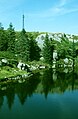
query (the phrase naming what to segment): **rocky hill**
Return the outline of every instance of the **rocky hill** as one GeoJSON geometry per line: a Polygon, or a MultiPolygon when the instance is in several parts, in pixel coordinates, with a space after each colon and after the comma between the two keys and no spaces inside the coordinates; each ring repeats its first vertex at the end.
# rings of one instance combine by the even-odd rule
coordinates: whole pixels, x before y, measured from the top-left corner
{"type": "MultiPolygon", "coordinates": [[[[74,43],[77,43],[78,41],[78,35],[74,35],[62,33],[48,33],[49,38],[51,38],[56,41],[60,43],[62,43],[60,42],[64,39],[65,40],[70,40],[68,41],[73,42],[74,39],[74,43]]],[[[41,33],[41,34],[37,36],[36,41],[37,41],[40,48],[42,49],[44,41],[46,34],[47,33],[41,33]]]]}

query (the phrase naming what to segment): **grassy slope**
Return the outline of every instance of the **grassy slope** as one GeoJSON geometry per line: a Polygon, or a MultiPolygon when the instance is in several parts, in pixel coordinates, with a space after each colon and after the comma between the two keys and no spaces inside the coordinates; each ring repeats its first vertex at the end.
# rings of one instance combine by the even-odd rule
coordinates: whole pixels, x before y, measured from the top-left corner
{"type": "Polygon", "coordinates": [[[5,78],[14,77],[18,75],[28,74],[26,73],[28,72],[21,70],[16,69],[18,68],[11,68],[7,66],[6,66],[2,68],[0,68],[0,80],[5,78]]]}

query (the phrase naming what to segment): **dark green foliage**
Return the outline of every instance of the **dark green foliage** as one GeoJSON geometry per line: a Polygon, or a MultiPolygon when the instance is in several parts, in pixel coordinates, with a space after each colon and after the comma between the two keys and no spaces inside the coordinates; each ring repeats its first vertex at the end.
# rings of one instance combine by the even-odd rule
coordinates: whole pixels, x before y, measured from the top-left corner
{"type": "Polygon", "coordinates": [[[51,38],[50,40],[47,33],[45,39],[44,43],[43,52],[43,56],[45,60],[45,62],[50,64],[51,65],[52,65],[53,59],[53,54],[54,46],[51,41],[51,38]]]}
{"type": "Polygon", "coordinates": [[[61,38],[62,39],[60,44],[59,42],[59,45],[57,47],[58,55],[58,59],[71,58],[72,60],[73,57],[73,53],[76,58],[76,50],[75,46],[76,46],[74,42],[74,45],[72,41],[71,43],[68,38],[65,36],[61,38]]]}
{"type": "Polygon", "coordinates": [[[15,33],[12,23],[10,23],[9,28],[7,30],[8,43],[8,49],[7,50],[14,53],[15,45],[15,40],[16,36],[15,38],[15,33]]]}
{"type": "Polygon", "coordinates": [[[37,44],[36,39],[35,41],[32,34],[30,34],[30,42],[29,40],[30,44],[30,61],[37,60],[41,59],[40,58],[40,52],[41,50],[37,44]]]}
{"type": "Polygon", "coordinates": [[[15,50],[17,55],[18,55],[18,58],[19,56],[21,60],[25,61],[29,61],[30,49],[29,43],[29,39],[27,34],[23,29],[21,33],[20,33],[19,37],[16,42],[15,50]]]}
{"type": "Polygon", "coordinates": [[[18,56],[19,57],[22,59],[20,60],[27,61],[39,60],[40,56],[40,51],[41,51],[37,44],[38,43],[34,40],[34,36],[32,34],[28,34],[27,31],[26,33],[24,29],[23,29],[18,38],[15,44],[16,44],[15,51],[16,49],[16,53],[18,56]]]}
{"type": "Polygon", "coordinates": [[[1,23],[0,24],[0,51],[6,51],[8,47],[8,43],[6,31],[4,29],[1,23]]]}
{"type": "Polygon", "coordinates": [[[16,58],[15,54],[12,53],[8,51],[0,51],[0,59],[4,58],[9,59],[16,59],[16,58]]]}

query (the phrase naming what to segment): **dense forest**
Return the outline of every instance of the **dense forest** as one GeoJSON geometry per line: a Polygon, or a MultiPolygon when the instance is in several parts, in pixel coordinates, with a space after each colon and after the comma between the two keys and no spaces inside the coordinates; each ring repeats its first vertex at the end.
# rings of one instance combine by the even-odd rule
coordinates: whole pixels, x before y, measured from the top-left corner
{"type": "MultiPolygon", "coordinates": [[[[0,25],[0,69],[2,72],[2,70],[4,66],[4,70],[5,68],[6,70],[5,66],[8,66],[8,68],[17,68],[17,66],[20,61],[26,64],[26,63],[30,64],[30,62],[34,62],[36,63],[32,63],[35,67],[39,61],[40,62],[39,65],[42,65],[40,64],[45,63],[49,65],[49,66],[54,68],[59,67],[70,67],[75,66],[77,69],[78,65],[78,36],[76,35],[67,34],[63,33],[55,33],[33,32],[26,32],[24,28],[20,31],[15,31],[14,27],[11,22],[6,30],[5,30],[1,22],[0,25]],[[40,45],[39,43],[40,41],[40,45]]],[[[5,73],[1,72],[0,73],[3,75],[5,73]]],[[[11,69],[6,69],[8,70],[10,70],[11,69]]],[[[37,67],[39,67],[38,65],[37,67]]],[[[10,73],[12,73],[11,71],[10,73]]]]}
{"type": "Polygon", "coordinates": [[[36,41],[34,40],[38,33],[34,33],[36,34],[34,36],[33,33],[28,33],[24,30],[26,29],[22,29],[22,30],[21,32],[17,32],[15,31],[13,26],[12,23],[10,23],[9,28],[6,30],[4,30],[4,28],[0,22],[0,58],[4,58],[3,57],[11,59],[19,59],[19,58],[24,61],[27,62],[25,61],[39,60],[40,56],[40,48],[38,46],[36,41]]]}
{"type": "MultiPolygon", "coordinates": [[[[22,31],[15,31],[13,26],[11,22],[9,25],[9,27],[6,31],[2,25],[2,23],[0,23],[0,60],[1,58],[16,59],[20,59],[25,62],[27,61],[40,60],[40,57],[44,57],[45,61],[46,62],[50,64],[52,64],[53,60],[53,53],[56,49],[57,51],[57,60],[67,58],[65,57],[70,58],[68,57],[74,58],[72,57],[76,58],[78,54],[78,42],[74,42],[73,44],[73,40],[71,43],[66,35],[67,34],[63,34],[60,38],[61,40],[61,44],[59,41],[55,40],[54,41],[54,36],[53,38],[49,38],[49,37],[48,33],[31,32],[26,32],[25,29],[22,29],[22,31]],[[46,34],[44,38],[41,39],[44,41],[42,52],[41,49],[38,45],[37,41],[35,39],[41,34],[46,34]]],[[[78,39],[78,36],[72,35],[73,39],[76,40],[78,39]]]]}

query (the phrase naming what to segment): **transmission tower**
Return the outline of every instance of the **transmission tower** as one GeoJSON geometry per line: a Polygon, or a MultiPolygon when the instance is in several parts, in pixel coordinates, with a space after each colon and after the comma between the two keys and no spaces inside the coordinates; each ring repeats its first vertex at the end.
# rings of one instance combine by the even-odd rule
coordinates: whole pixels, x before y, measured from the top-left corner
{"type": "Polygon", "coordinates": [[[23,13],[23,31],[24,29],[24,18],[25,18],[23,13]]]}

